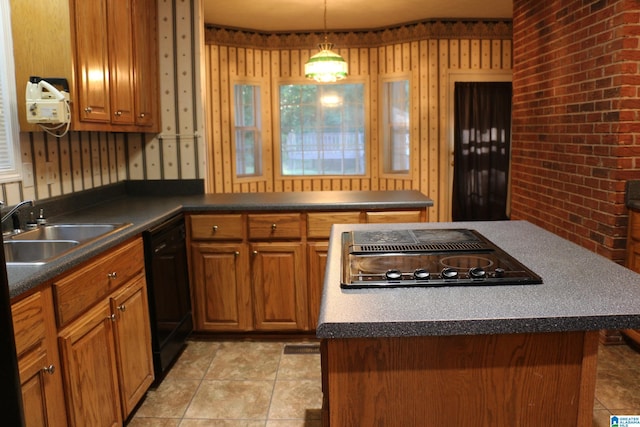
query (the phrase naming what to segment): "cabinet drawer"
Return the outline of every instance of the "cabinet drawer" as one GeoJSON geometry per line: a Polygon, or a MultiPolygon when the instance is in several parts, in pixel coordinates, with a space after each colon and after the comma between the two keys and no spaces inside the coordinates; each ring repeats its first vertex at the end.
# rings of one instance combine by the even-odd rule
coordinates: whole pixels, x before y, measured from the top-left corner
{"type": "Polygon", "coordinates": [[[125,244],[109,252],[90,261],[74,272],[64,276],[55,281],[53,285],[56,312],[59,326],[61,327],[80,314],[91,307],[100,300],[144,269],[144,257],[141,237],[133,241],[125,244]]]}
{"type": "Polygon", "coordinates": [[[414,211],[391,211],[369,212],[365,212],[366,223],[396,223],[419,222],[423,222],[423,211],[416,210],[414,211]]]}
{"type": "Polygon", "coordinates": [[[309,213],[307,219],[307,238],[315,238],[328,239],[330,234],[331,226],[334,224],[356,224],[360,222],[360,212],[324,212],[320,213],[309,213]]]}
{"type": "Polygon", "coordinates": [[[16,350],[18,357],[36,346],[45,339],[46,333],[44,314],[44,305],[45,303],[42,292],[38,292],[12,305],[12,311],[16,350]]]}
{"type": "Polygon", "coordinates": [[[192,240],[242,240],[243,236],[244,222],[241,214],[222,214],[220,215],[194,215],[190,216],[190,235],[192,240]]]}
{"type": "Polygon", "coordinates": [[[302,228],[301,214],[298,213],[284,214],[257,214],[249,215],[249,239],[298,239],[302,237],[301,226],[302,228]]]}

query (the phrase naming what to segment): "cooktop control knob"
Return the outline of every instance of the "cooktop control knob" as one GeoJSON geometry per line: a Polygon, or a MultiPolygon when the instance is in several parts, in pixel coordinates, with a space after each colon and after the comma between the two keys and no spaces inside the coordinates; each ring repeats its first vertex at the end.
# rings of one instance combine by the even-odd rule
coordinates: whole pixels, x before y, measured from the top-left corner
{"type": "Polygon", "coordinates": [[[389,269],[385,274],[386,279],[389,280],[397,280],[401,279],[402,275],[401,271],[396,269],[389,269]]]}
{"type": "Polygon", "coordinates": [[[444,279],[457,279],[458,277],[458,272],[457,270],[453,268],[447,267],[448,268],[444,268],[441,272],[441,277],[444,279]]]}
{"type": "Polygon", "coordinates": [[[495,277],[504,277],[505,273],[505,270],[502,268],[496,268],[494,272],[495,277]]]}
{"type": "Polygon", "coordinates": [[[416,280],[428,280],[430,277],[430,273],[426,270],[423,268],[419,268],[415,270],[413,275],[416,280]]]}
{"type": "Polygon", "coordinates": [[[483,279],[487,277],[487,273],[486,272],[483,268],[479,267],[474,267],[470,269],[468,273],[470,278],[473,279],[483,279]]]}

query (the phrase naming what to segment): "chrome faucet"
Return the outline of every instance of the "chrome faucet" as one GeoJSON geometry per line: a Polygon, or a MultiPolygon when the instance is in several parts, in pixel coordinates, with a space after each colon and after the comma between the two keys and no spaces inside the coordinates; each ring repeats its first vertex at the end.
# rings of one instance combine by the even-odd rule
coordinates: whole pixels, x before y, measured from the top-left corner
{"type": "MultiPolygon", "coordinates": [[[[0,223],[3,223],[9,218],[18,210],[22,207],[26,205],[29,205],[33,207],[35,205],[33,200],[26,200],[19,203],[12,208],[9,212],[2,216],[0,223]]],[[[0,206],[4,205],[2,204],[4,203],[0,202],[0,206]]]]}

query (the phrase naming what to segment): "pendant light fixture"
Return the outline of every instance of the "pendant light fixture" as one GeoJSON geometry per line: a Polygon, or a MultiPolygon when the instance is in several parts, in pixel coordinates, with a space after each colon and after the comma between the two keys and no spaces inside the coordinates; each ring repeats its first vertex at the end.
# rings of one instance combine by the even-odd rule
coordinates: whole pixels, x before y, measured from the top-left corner
{"type": "Polygon", "coordinates": [[[304,66],[305,77],[309,79],[324,83],[333,82],[343,79],[348,75],[348,63],[339,55],[331,50],[332,44],[327,41],[327,0],[324,0],[324,42],[319,44],[320,51],[308,59],[304,66]]]}

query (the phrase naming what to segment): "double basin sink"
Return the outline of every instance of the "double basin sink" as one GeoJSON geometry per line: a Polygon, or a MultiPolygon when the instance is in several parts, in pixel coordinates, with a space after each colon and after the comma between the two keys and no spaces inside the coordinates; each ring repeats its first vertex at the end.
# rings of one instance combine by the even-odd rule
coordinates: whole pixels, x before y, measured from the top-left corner
{"type": "Polygon", "coordinates": [[[25,264],[38,265],[47,263],[59,257],[80,246],[115,232],[129,225],[128,223],[120,224],[101,224],[52,224],[42,225],[37,228],[12,235],[4,240],[4,252],[7,265],[18,265],[25,264]]]}

